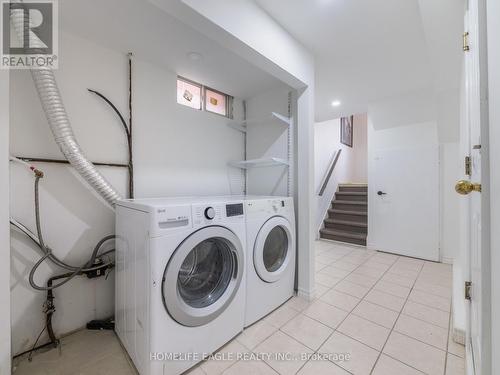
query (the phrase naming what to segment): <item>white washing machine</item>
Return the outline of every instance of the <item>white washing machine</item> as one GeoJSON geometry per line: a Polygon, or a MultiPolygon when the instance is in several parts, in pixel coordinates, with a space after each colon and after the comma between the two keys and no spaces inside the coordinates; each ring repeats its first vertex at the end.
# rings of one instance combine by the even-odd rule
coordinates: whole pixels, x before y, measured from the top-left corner
{"type": "Polygon", "coordinates": [[[117,251],[116,256],[116,297],[115,330],[141,375],[180,374],[225,344],[243,329],[245,298],[245,262],[244,249],[246,245],[244,203],[242,198],[192,198],[124,200],[117,203],[116,216],[117,251]]]}
{"type": "Polygon", "coordinates": [[[245,328],[271,312],[292,297],[294,292],[296,248],[295,221],[293,198],[287,197],[257,197],[248,196],[245,200],[245,212],[247,223],[247,284],[245,318],[245,328]]]}

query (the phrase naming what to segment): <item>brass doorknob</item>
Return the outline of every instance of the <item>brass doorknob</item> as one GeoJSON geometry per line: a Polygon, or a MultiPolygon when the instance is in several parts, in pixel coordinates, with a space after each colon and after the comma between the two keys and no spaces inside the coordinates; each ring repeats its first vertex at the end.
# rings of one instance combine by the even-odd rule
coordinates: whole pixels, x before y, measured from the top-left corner
{"type": "Polygon", "coordinates": [[[473,183],[469,181],[465,180],[461,180],[456,183],[455,188],[456,192],[462,195],[466,195],[472,192],[472,191],[481,192],[481,184],[477,183],[473,183]]]}

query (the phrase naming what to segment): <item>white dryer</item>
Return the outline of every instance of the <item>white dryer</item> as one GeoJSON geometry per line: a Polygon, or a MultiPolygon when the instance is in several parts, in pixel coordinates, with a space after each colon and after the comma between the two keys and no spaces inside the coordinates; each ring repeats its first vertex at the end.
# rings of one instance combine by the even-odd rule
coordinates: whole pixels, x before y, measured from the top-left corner
{"type": "Polygon", "coordinates": [[[244,205],[242,198],[192,198],[124,200],[117,203],[116,216],[117,251],[116,256],[116,297],[115,330],[141,375],[180,374],[225,344],[243,329],[245,298],[245,263],[244,248],[246,244],[244,205]]]}
{"type": "Polygon", "coordinates": [[[245,328],[271,312],[292,297],[294,292],[296,248],[295,221],[293,198],[287,197],[257,197],[248,196],[245,200],[245,208],[247,235],[247,284],[245,316],[245,328]]]}

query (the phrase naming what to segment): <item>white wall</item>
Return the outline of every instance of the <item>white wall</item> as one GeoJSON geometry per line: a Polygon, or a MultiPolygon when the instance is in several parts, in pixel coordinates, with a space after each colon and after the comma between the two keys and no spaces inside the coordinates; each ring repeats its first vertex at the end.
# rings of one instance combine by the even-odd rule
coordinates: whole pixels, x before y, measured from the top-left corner
{"type": "Polygon", "coordinates": [[[342,150],[340,158],[335,169],[335,173],[338,177],[341,183],[367,183],[367,114],[354,115],[354,121],[353,148],[340,143],[340,119],[336,119],[323,122],[315,123],[314,129],[315,131],[314,139],[315,143],[315,186],[318,190],[331,161],[333,152],[338,149],[342,150]]]}
{"type": "MultiPolygon", "coordinates": [[[[135,77],[134,94],[134,120],[136,124],[134,138],[135,159],[134,170],[136,182],[136,193],[137,197],[198,195],[243,194],[243,176],[241,171],[228,168],[227,163],[232,160],[243,160],[243,134],[227,126],[228,119],[218,115],[196,110],[176,104],[176,74],[136,60],[134,72],[135,77]]],[[[235,104],[235,119],[242,119],[241,100],[236,99],[235,104]]]]}
{"type": "Polygon", "coordinates": [[[367,132],[367,114],[358,114],[354,116],[353,137],[353,148],[340,143],[340,119],[336,119],[318,123],[314,125],[315,161],[315,196],[317,201],[316,222],[316,232],[321,226],[327,210],[339,183],[367,183],[367,141],[368,137],[367,132]],[[331,178],[324,193],[321,197],[317,195],[329,167],[334,153],[339,149],[342,150],[331,178]]]}
{"type": "MultiPolygon", "coordinates": [[[[246,100],[246,114],[248,120],[258,120],[258,122],[249,124],[247,128],[247,145],[246,149],[247,159],[267,158],[274,157],[288,160],[288,132],[294,130],[287,127],[287,126],[271,119],[271,112],[275,112],[288,118],[288,100],[289,90],[285,89],[279,89],[266,92],[246,100]],[[260,119],[267,119],[261,122],[260,119]]],[[[273,195],[288,196],[288,174],[293,168],[293,163],[290,168],[282,166],[255,168],[247,170],[247,194],[256,195],[273,195]]]]}
{"type": "Polygon", "coordinates": [[[352,166],[350,181],[356,183],[367,183],[367,145],[368,141],[367,124],[367,114],[365,113],[354,115],[353,138],[353,148],[348,148],[346,149],[350,154],[352,166]]]}
{"type": "MultiPolygon", "coordinates": [[[[136,60],[133,67],[134,93],[134,142],[136,197],[199,194],[241,194],[242,183],[241,174],[234,176],[228,173],[227,162],[243,158],[243,135],[228,126],[224,117],[190,109],[176,104],[175,73],[136,60]]],[[[97,89],[113,101],[123,113],[127,115],[127,66],[125,54],[101,47],[81,38],[60,31],[60,69],[55,73],[77,138],[92,161],[126,162],[126,141],[120,124],[110,109],[99,99],[87,92],[87,88],[97,89]]],[[[114,232],[114,213],[69,167],[51,164],[38,164],[47,173],[41,184],[41,203],[44,234],[47,242],[58,256],[75,265],[86,261],[96,242],[103,236],[114,232]]],[[[11,152],[15,155],[62,158],[50,132],[34,89],[29,71],[12,71],[11,98],[10,140],[11,152]]],[[[27,283],[27,274],[39,255],[30,242],[12,230],[11,266],[12,320],[12,348],[15,353],[29,348],[43,326],[42,305],[46,294],[33,291],[27,283]]],[[[56,312],[54,316],[55,331],[58,335],[81,327],[89,320],[113,314],[113,273],[108,280],[77,278],[55,292],[56,312]]],[[[11,168],[11,201],[12,215],[34,230],[32,174],[14,164],[11,168]]],[[[127,183],[126,171],[122,169],[101,168],[106,177],[125,195],[127,183]]],[[[50,275],[61,271],[46,263],[37,275],[36,279],[40,284],[50,275]]],[[[235,112],[241,114],[240,103],[235,112]]]]}
{"type": "Polygon", "coordinates": [[[428,121],[436,120],[437,107],[436,105],[436,95],[432,90],[421,90],[413,91],[394,97],[386,98],[377,102],[371,103],[368,110],[368,116],[375,130],[391,128],[413,124],[424,123],[428,121]]]}
{"type": "Polygon", "coordinates": [[[11,374],[11,339],[10,316],[10,290],[9,286],[10,264],[10,254],[9,249],[10,245],[9,224],[8,220],[9,216],[9,182],[8,177],[9,127],[9,71],[4,70],[0,72],[0,176],[2,176],[0,183],[0,374],[11,374]]]}
{"type": "Polygon", "coordinates": [[[459,144],[455,142],[449,143],[440,143],[440,209],[441,213],[440,218],[440,239],[441,261],[452,264],[454,260],[459,257],[460,239],[456,232],[460,226],[460,198],[455,191],[454,187],[456,183],[461,177],[464,168],[464,164],[460,157],[459,144]]]}
{"type": "MultiPolygon", "coordinates": [[[[315,177],[314,181],[315,191],[319,190],[323,178],[332,159],[333,153],[341,147],[340,142],[340,118],[323,122],[315,123],[314,128],[315,158],[315,177]]],[[[337,168],[337,171],[340,175],[340,168],[337,168]]]]}

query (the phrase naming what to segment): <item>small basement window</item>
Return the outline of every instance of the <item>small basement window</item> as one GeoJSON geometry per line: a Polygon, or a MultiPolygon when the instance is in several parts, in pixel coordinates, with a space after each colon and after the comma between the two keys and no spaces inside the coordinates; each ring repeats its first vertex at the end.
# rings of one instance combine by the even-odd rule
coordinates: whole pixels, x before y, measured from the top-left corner
{"type": "Polygon", "coordinates": [[[182,77],[178,75],[177,82],[177,103],[196,109],[218,114],[230,118],[232,118],[233,97],[216,90],[203,86],[203,85],[182,77]]]}
{"type": "Polygon", "coordinates": [[[177,82],[177,103],[196,109],[201,110],[202,108],[202,86],[194,82],[178,77],[177,82]]]}
{"type": "Polygon", "coordinates": [[[227,105],[227,95],[207,88],[205,90],[205,111],[216,113],[224,116],[229,117],[227,114],[228,110],[227,105]]]}

